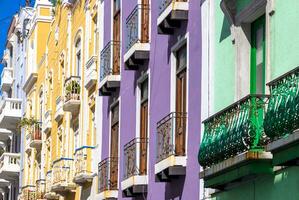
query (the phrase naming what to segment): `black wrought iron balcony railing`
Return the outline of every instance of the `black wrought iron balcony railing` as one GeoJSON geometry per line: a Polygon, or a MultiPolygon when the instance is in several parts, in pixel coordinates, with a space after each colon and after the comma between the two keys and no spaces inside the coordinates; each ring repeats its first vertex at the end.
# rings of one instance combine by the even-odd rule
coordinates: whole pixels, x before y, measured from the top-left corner
{"type": "Polygon", "coordinates": [[[129,178],[133,176],[144,175],[148,174],[147,173],[147,151],[148,139],[146,138],[136,138],[131,141],[125,145],[124,150],[124,180],[129,178]]]}
{"type": "Polygon", "coordinates": [[[179,2],[188,2],[188,0],[160,0],[159,8],[160,14],[172,3],[179,2]]]}
{"type": "Polygon", "coordinates": [[[149,18],[150,8],[148,4],[138,4],[131,13],[126,20],[126,27],[127,33],[126,44],[126,48],[127,52],[134,44],[138,43],[149,43],[149,18]]]}
{"type": "Polygon", "coordinates": [[[156,161],[157,163],[173,155],[178,156],[185,156],[185,137],[186,125],[187,113],[183,112],[172,112],[157,123],[157,154],[156,161]]]}
{"type": "Polygon", "coordinates": [[[283,137],[289,134],[293,133],[293,131],[299,129],[299,66],[293,70],[285,74],[270,82],[268,85],[270,88],[270,95],[269,102],[267,110],[265,117],[264,125],[265,133],[272,141],[283,137]]]}
{"type": "Polygon", "coordinates": [[[99,193],[106,191],[113,190],[117,190],[118,188],[118,158],[116,157],[110,157],[105,159],[98,164],[98,179],[99,177],[98,184],[99,182],[98,189],[99,193]]]}
{"type": "Polygon", "coordinates": [[[120,42],[118,41],[110,41],[101,52],[100,65],[100,81],[103,81],[107,76],[112,75],[119,75],[120,73],[120,42]]]}
{"type": "Polygon", "coordinates": [[[81,78],[80,76],[71,76],[65,80],[65,102],[68,102],[73,100],[78,101],[80,101],[80,96],[81,86],[80,82],[81,78]]]}
{"type": "Polygon", "coordinates": [[[268,141],[264,133],[263,124],[266,103],[267,97],[264,95],[249,95],[236,102],[223,110],[208,118],[207,120],[203,121],[204,125],[204,135],[200,146],[198,158],[201,165],[205,168],[218,163],[229,158],[250,150],[263,150],[263,145],[268,141]]]}

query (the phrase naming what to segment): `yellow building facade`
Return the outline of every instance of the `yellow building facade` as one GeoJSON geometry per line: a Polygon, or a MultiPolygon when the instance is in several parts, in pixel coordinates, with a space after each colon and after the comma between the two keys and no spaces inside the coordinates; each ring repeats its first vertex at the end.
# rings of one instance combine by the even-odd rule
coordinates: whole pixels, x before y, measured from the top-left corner
{"type": "Polygon", "coordinates": [[[92,161],[94,155],[96,130],[95,125],[95,100],[97,95],[98,59],[99,50],[98,11],[96,0],[86,1],[79,1],[64,0],[51,2],[45,1],[37,2],[35,6],[37,18],[41,18],[41,21],[33,22],[29,40],[29,45],[33,44],[33,48],[28,50],[27,56],[28,66],[26,70],[26,81],[23,89],[26,93],[26,107],[22,126],[26,134],[24,144],[26,155],[23,160],[22,192],[21,199],[86,199],[97,190],[96,168],[92,161]]]}

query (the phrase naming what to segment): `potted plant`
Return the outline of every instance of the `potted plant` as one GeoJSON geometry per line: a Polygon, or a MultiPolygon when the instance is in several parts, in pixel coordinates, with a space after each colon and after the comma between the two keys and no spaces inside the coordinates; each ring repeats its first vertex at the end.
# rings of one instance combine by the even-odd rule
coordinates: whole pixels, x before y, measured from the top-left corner
{"type": "Polygon", "coordinates": [[[32,133],[33,138],[38,139],[42,138],[41,137],[40,123],[35,119],[31,117],[32,118],[22,118],[18,125],[18,129],[24,128],[26,130],[30,131],[31,135],[32,133]]]}
{"type": "Polygon", "coordinates": [[[80,85],[77,81],[73,80],[71,80],[66,87],[66,96],[67,100],[73,99],[74,100],[79,100],[80,88],[81,90],[80,85]]]}

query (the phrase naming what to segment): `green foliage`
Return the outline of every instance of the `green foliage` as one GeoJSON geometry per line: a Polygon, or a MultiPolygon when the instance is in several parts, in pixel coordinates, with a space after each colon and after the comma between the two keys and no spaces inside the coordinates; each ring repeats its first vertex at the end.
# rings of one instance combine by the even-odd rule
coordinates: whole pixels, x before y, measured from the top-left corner
{"type": "Polygon", "coordinates": [[[25,128],[26,130],[30,129],[33,125],[37,125],[39,122],[35,119],[31,117],[32,118],[22,118],[20,122],[17,124],[17,128],[20,130],[21,128],[25,128]]]}
{"type": "Polygon", "coordinates": [[[67,84],[66,89],[66,94],[80,94],[80,88],[81,90],[80,85],[77,81],[74,80],[71,80],[70,83],[67,84]]]}

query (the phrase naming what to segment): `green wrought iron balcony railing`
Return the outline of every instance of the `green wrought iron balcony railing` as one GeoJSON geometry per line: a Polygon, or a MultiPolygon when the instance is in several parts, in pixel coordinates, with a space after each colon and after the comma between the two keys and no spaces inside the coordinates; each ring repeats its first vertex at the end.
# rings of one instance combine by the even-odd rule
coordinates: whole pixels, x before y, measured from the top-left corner
{"type": "Polygon", "coordinates": [[[204,133],[202,142],[200,146],[198,158],[201,165],[205,168],[247,151],[250,150],[263,150],[263,146],[267,141],[263,128],[263,122],[267,97],[264,95],[249,95],[238,101],[221,111],[203,121],[204,125],[204,133]]]}
{"type": "Polygon", "coordinates": [[[264,127],[266,135],[273,141],[279,139],[292,133],[299,128],[299,67],[298,67],[287,73],[268,83],[268,85],[270,88],[270,94],[268,106],[267,111],[265,116],[264,127]]]}

